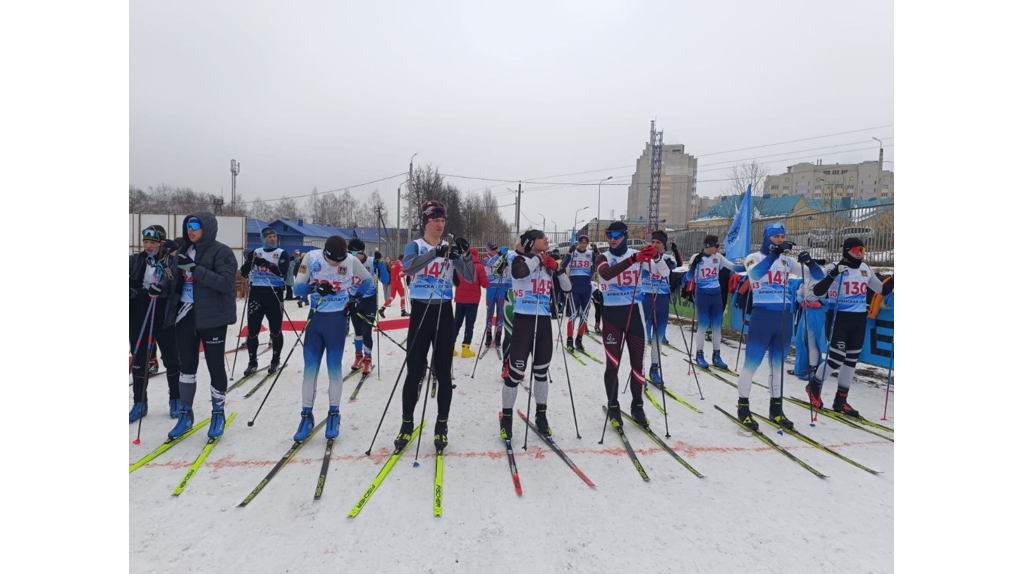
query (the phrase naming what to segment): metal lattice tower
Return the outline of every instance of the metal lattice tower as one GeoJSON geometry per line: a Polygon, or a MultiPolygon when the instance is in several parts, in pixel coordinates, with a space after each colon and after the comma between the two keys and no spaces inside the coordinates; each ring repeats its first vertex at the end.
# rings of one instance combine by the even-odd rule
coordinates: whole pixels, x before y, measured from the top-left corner
{"type": "Polygon", "coordinates": [[[659,228],[660,212],[660,188],[662,168],[663,131],[656,131],[656,120],[651,120],[650,143],[649,205],[648,210],[648,235],[654,230],[659,228]]]}

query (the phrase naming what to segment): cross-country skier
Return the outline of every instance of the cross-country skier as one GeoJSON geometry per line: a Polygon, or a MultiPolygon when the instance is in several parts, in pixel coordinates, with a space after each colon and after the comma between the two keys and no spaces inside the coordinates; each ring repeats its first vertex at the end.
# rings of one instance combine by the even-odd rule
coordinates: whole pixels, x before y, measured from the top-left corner
{"type": "Polygon", "coordinates": [[[623,347],[628,347],[630,358],[630,389],[632,394],[631,415],[645,429],[649,424],[643,409],[644,357],[645,352],[643,318],[640,304],[644,295],[638,291],[642,266],[653,260],[657,253],[655,246],[647,245],[639,252],[627,247],[628,229],[625,223],[616,220],[605,231],[610,247],[606,252],[598,256],[596,264],[604,299],[604,322],[603,339],[605,351],[608,358],[604,375],[609,415],[615,425],[622,426],[622,420],[617,395],[618,380],[617,375],[623,347]]]}
{"type": "MultiPolygon", "coordinates": [[[[743,267],[734,265],[719,253],[719,238],[715,235],[707,235],[703,240],[704,249],[693,256],[685,278],[686,282],[695,281],[694,295],[698,321],[697,331],[703,333],[710,328],[712,332],[713,358],[712,362],[715,367],[728,370],[727,365],[721,357],[721,332],[724,313],[724,306],[719,272],[723,269],[743,271],[743,267]]],[[[704,356],[705,337],[696,337],[694,343],[696,362],[701,368],[708,369],[709,365],[704,356]]]]}
{"type": "Polygon", "coordinates": [[[348,327],[346,311],[351,295],[365,282],[372,282],[373,278],[361,262],[347,253],[348,246],[342,236],[334,235],[327,239],[323,248],[309,251],[301,262],[295,280],[295,293],[300,296],[311,296],[310,313],[303,337],[303,355],[304,363],[300,423],[294,437],[296,441],[305,440],[314,428],[313,408],[316,395],[316,380],[325,351],[329,384],[328,392],[329,404],[325,434],[326,438],[335,438],[339,435],[340,415],[339,410],[343,384],[342,361],[348,327]]]}
{"type": "Polygon", "coordinates": [[[227,245],[216,241],[218,226],[214,215],[206,211],[188,215],[183,222],[183,240],[171,268],[173,283],[170,289],[168,305],[176,309],[175,326],[180,365],[179,386],[181,405],[177,425],[167,434],[171,439],[186,433],[194,424],[193,402],[196,392],[196,380],[199,362],[199,348],[201,342],[211,379],[211,419],[207,437],[217,437],[223,434],[225,424],[224,405],[227,388],[227,376],[224,360],[225,344],[228,325],[236,324],[236,277],[238,265],[235,255],[227,245]]]}
{"type": "Polygon", "coordinates": [[[561,263],[560,269],[564,271],[568,269],[569,279],[571,283],[571,289],[567,299],[568,310],[565,321],[567,326],[566,343],[566,350],[573,353],[575,349],[584,350],[582,337],[586,333],[591,296],[593,290],[591,281],[596,267],[595,263],[597,256],[595,252],[589,249],[589,239],[587,235],[581,234],[575,247],[571,249],[561,263]],[[579,326],[574,338],[574,322],[578,316],[579,326]]]}
{"type": "Polygon", "coordinates": [[[428,352],[433,345],[431,366],[438,383],[437,399],[438,417],[434,431],[435,448],[440,452],[448,445],[448,419],[452,397],[451,363],[455,340],[452,304],[453,294],[453,273],[457,271],[468,280],[475,280],[475,267],[469,259],[469,243],[463,238],[456,239],[453,246],[442,240],[446,222],[446,208],[441,202],[427,201],[421,207],[422,237],[406,244],[404,255],[404,272],[411,278],[410,295],[412,302],[412,314],[410,319],[407,375],[403,386],[402,407],[402,423],[395,441],[396,449],[402,449],[409,441],[414,430],[413,417],[418,398],[418,389],[421,377],[427,369],[428,352]]]}
{"type": "Polygon", "coordinates": [[[159,347],[166,371],[168,387],[170,416],[177,419],[180,406],[179,383],[179,362],[175,337],[174,321],[175,311],[168,303],[171,281],[171,275],[168,268],[168,254],[164,244],[166,232],[162,226],[152,225],[142,231],[144,251],[130,256],[129,344],[133,347],[138,342],[139,346],[132,360],[132,371],[134,403],[129,413],[129,423],[134,422],[148,413],[146,342],[149,330],[146,316],[151,300],[155,299],[155,308],[152,314],[154,347],[159,347]]]}
{"type": "Polygon", "coordinates": [[[261,231],[263,246],[250,251],[239,272],[250,281],[249,302],[247,312],[247,332],[246,343],[249,359],[244,375],[248,376],[253,374],[259,369],[257,356],[259,341],[259,334],[263,317],[267,317],[273,354],[267,374],[275,373],[280,366],[280,356],[284,342],[282,330],[283,316],[282,302],[284,294],[286,272],[290,261],[289,253],[277,245],[278,237],[274,228],[266,227],[261,231]]]}
{"type": "MultiPolygon", "coordinates": [[[[853,416],[860,415],[848,402],[848,396],[865,336],[867,313],[867,288],[886,296],[894,291],[894,277],[884,284],[875,276],[870,266],[863,262],[865,251],[864,243],[860,238],[851,237],[844,240],[841,260],[826,267],[826,276],[814,286],[814,295],[828,295],[824,306],[828,309],[825,330],[830,336],[828,367],[834,372],[838,369],[838,389],[832,405],[833,410],[853,416]]],[[[808,385],[808,394],[816,407],[821,408],[821,388],[824,375],[824,363],[808,385]]]]}
{"type": "Polygon", "coordinates": [[[505,246],[498,247],[493,241],[486,244],[487,254],[483,262],[485,272],[490,282],[486,292],[486,300],[485,333],[484,346],[500,347],[504,320],[503,308],[508,289],[511,288],[510,276],[504,271],[508,264],[506,260],[509,248],[505,246]],[[494,336],[492,339],[492,316],[494,320],[494,336]]]}
{"type": "MultiPolygon", "coordinates": [[[[744,260],[753,299],[753,307],[750,315],[746,354],[738,383],[738,419],[751,430],[758,430],[758,425],[750,413],[749,400],[753,375],[768,352],[770,364],[770,397],[769,418],[781,426],[793,429],[793,423],[784,415],[782,401],[782,380],[785,358],[788,354],[793,328],[793,298],[790,287],[790,279],[798,279],[803,272],[796,265],[805,265],[814,279],[823,278],[823,272],[806,251],[800,252],[797,260],[784,254],[793,248],[793,243],[786,240],[786,231],[783,223],[771,223],[765,227],[762,246],[759,251],[749,254],[744,260]]],[[[711,298],[720,301],[717,296],[711,298]]]]}
{"type": "MultiPolygon", "coordinates": [[[[644,314],[646,336],[652,347],[652,361],[649,373],[651,381],[658,386],[664,385],[661,370],[661,343],[668,344],[666,333],[668,321],[670,290],[669,281],[672,271],[677,265],[677,260],[667,253],[668,239],[667,234],[661,230],[654,230],[650,244],[657,250],[657,255],[649,262],[641,267],[641,279],[640,290],[643,295],[642,303],[644,314]],[[653,332],[656,325],[657,333],[653,332]]],[[[671,247],[676,248],[674,242],[671,247]]]]}
{"type": "Polygon", "coordinates": [[[532,353],[533,391],[537,400],[536,425],[543,434],[551,436],[552,432],[547,420],[548,372],[553,350],[551,308],[551,296],[554,277],[558,280],[564,290],[568,291],[571,287],[564,268],[560,268],[555,260],[544,252],[549,248],[548,240],[541,230],[529,230],[521,238],[524,254],[516,256],[512,264],[513,290],[515,299],[514,322],[510,354],[510,370],[502,394],[502,410],[499,420],[502,439],[511,439],[513,410],[519,386],[525,378],[527,360],[532,353]]]}
{"type": "Polygon", "coordinates": [[[375,251],[372,257],[365,255],[365,242],[355,237],[348,244],[348,250],[364,267],[371,278],[369,281],[362,281],[350,295],[349,304],[349,313],[353,327],[355,351],[355,361],[350,367],[352,371],[362,369],[363,374],[369,374],[372,368],[373,328],[369,321],[374,321],[377,308],[377,284],[378,280],[386,285],[390,283],[390,275],[379,251],[375,251]]]}

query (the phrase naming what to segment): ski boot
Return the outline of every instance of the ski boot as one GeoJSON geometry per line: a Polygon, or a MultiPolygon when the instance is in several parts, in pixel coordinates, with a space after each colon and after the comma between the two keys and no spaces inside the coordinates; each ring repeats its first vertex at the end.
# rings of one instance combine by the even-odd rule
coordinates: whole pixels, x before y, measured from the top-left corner
{"type": "Polygon", "coordinates": [[[300,416],[300,423],[296,432],[293,438],[294,441],[298,442],[306,440],[312,432],[314,427],[314,420],[311,407],[303,407],[300,416]]]}
{"type": "Polygon", "coordinates": [[[649,374],[650,383],[660,388],[664,386],[664,382],[660,370],[660,364],[656,363],[652,363],[650,367],[649,374]]]}
{"type": "Polygon", "coordinates": [[[786,429],[794,429],[794,423],[787,418],[783,412],[783,402],[782,398],[772,398],[770,401],[769,418],[777,424],[786,429]]]}
{"type": "Polygon", "coordinates": [[[448,443],[448,424],[447,426],[448,418],[444,419],[440,419],[435,423],[434,436],[434,445],[437,452],[442,454],[448,443]]]}
{"type": "Polygon", "coordinates": [[[172,430],[168,433],[168,437],[172,439],[180,437],[182,435],[192,428],[194,421],[194,415],[191,406],[183,406],[179,410],[179,416],[176,424],[172,430]]]}
{"type": "Polygon", "coordinates": [[[643,400],[633,402],[631,406],[631,414],[633,418],[642,428],[649,429],[649,422],[645,414],[643,400]]]}
{"type": "Polygon", "coordinates": [[[838,390],[833,402],[832,410],[853,417],[860,417],[859,412],[850,405],[847,401],[848,395],[848,391],[838,390]]]}
{"type": "Polygon", "coordinates": [[[809,381],[805,388],[809,398],[809,401],[814,408],[821,410],[824,405],[821,399],[822,383],[813,374],[809,376],[809,381]]]}
{"type": "Polygon", "coordinates": [[[584,345],[583,347],[582,335],[578,335],[575,340],[575,348],[581,352],[585,352],[584,345]]]}
{"type": "Polygon", "coordinates": [[[148,402],[135,402],[132,407],[129,414],[129,423],[133,423],[137,421],[148,414],[148,402]]]}
{"type": "Polygon", "coordinates": [[[703,351],[696,351],[696,362],[699,367],[705,370],[709,368],[709,365],[705,359],[703,351]]]}
{"type": "Polygon", "coordinates": [[[257,372],[258,368],[258,363],[255,361],[250,361],[247,366],[243,373],[244,376],[247,377],[251,376],[257,372]]]}
{"type": "Polygon", "coordinates": [[[600,334],[602,333],[600,321],[596,321],[594,326],[594,330],[595,334],[600,334]]]}
{"type": "Polygon", "coordinates": [[[491,347],[493,342],[492,333],[490,329],[489,329],[485,332],[484,347],[491,347]]]}
{"type": "Polygon", "coordinates": [[[219,405],[213,405],[211,412],[211,421],[208,430],[208,438],[214,438],[219,437],[223,434],[225,427],[225,417],[223,404],[219,405]]]}
{"type": "Polygon", "coordinates": [[[280,367],[280,353],[275,353],[272,357],[268,370],[268,374],[273,374],[277,372],[280,367]]]}
{"type": "Polygon", "coordinates": [[[758,431],[759,426],[751,414],[749,406],[749,398],[743,398],[739,398],[737,406],[738,410],[738,415],[737,417],[743,425],[752,431],[758,431]]]}
{"type": "Polygon", "coordinates": [[[351,371],[356,371],[362,368],[362,364],[364,355],[362,351],[357,351],[355,355],[355,359],[353,363],[350,368],[351,371]]]}
{"type": "Polygon", "coordinates": [[[723,370],[729,370],[727,365],[721,357],[721,352],[717,350],[713,352],[713,359],[712,364],[716,367],[723,370]]]}
{"type": "Polygon", "coordinates": [[[477,355],[475,352],[471,350],[470,344],[464,343],[462,345],[462,349],[461,358],[471,358],[477,355]]]}
{"type": "Polygon", "coordinates": [[[542,434],[548,437],[551,437],[553,433],[548,422],[546,414],[547,409],[545,404],[537,403],[537,411],[535,417],[535,424],[542,434]]]}
{"type": "Polygon", "coordinates": [[[501,344],[502,330],[498,329],[495,334],[494,341],[494,347],[496,348],[500,348],[501,344]]]}
{"type": "Polygon", "coordinates": [[[325,434],[327,439],[335,439],[339,434],[340,418],[339,407],[335,406],[331,406],[328,411],[325,434]]]}
{"type": "Polygon", "coordinates": [[[608,409],[609,418],[613,426],[617,428],[621,428],[623,424],[619,405],[617,401],[609,402],[608,409]]]}
{"type": "Polygon", "coordinates": [[[503,440],[511,440],[513,435],[512,430],[513,418],[512,408],[504,409],[499,413],[500,436],[503,440]]]}
{"type": "Polygon", "coordinates": [[[574,340],[571,335],[566,337],[565,344],[565,350],[571,353],[575,352],[574,340]]]}
{"type": "Polygon", "coordinates": [[[362,372],[364,376],[370,374],[372,367],[372,355],[366,353],[363,357],[362,368],[362,372]]]}
{"type": "Polygon", "coordinates": [[[414,429],[413,420],[407,420],[403,418],[399,433],[394,441],[396,451],[403,450],[411,440],[414,429]]]}
{"type": "Polygon", "coordinates": [[[149,366],[148,370],[150,375],[156,375],[159,370],[159,364],[155,356],[150,359],[149,366]]]}
{"type": "Polygon", "coordinates": [[[179,412],[181,407],[181,403],[180,399],[173,399],[173,398],[169,400],[169,410],[171,418],[176,419],[179,417],[179,412]]]}

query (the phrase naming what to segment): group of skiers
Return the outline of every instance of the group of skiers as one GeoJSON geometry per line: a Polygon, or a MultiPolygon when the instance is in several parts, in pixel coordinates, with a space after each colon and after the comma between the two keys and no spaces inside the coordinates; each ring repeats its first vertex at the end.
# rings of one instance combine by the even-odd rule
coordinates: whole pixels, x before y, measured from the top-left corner
{"type": "MultiPolygon", "coordinates": [[[[355,336],[355,361],[351,367],[368,375],[373,367],[373,328],[397,294],[401,295],[402,317],[410,315],[399,432],[394,446],[402,450],[414,436],[414,412],[426,373],[437,379],[437,416],[433,436],[438,453],[448,446],[448,420],[452,399],[452,360],[459,331],[465,326],[461,357],[474,357],[471,345],[482,289],[487,290],[483,345],[501,348],[503,389],[499,419],[499,436],[511,441],[513,409],[530,360],[530,390],[537,402],[535,426],[550,437],[547,406],[550,364],[558,331],[551,323],[564,312],[566,351],[583,351],[590,306],[595,308],[594,332],[600,334],[606,357],[604,379],[609,420],[620,427],[619,366],[626,348],[629,353],[630,416],[643,427],[649,426],[642,395],[647,384],[663,386],[661,346],[667,343],[670,301],[684,290],[694,302],[699,331],[711,330],[712,363],[704,359],[704,337],[696,337],[693,362],[702,369],[728,369],[721,357],[721,328],[724,310],[720,271],[746,272],[749,322],[745,362],[738,376],[738,419],[752,431],[759,427],[749,412],[752,377],[767,352],[770,364],[770,420],[792,429],[782,409],[782,375],[799,304],[800,318],[796,328],[807,351],[807,392],[813,406],[822,408],[822,384],[829,370],[839,373],[833,410],[857,416],[847,400],[865,332],[868,289],[887,295],[893,290],[892,279],[883,284],[864,261],[864,243],[855,237],[844,241],[841,259],[822,268],[806,251],[790,256],[793,246],[780,222],[766,225],[760,250],[732,262],[720,253],[717,236],[706,236],[703,249],[692,256],[682,282],[672,273],[684,259],[661,229],[639,250],[628,247],[628,227],[615,221],[603,232],[610,248],[602,254],[591,249],[589,238],[583,234],[560,262],[548,254],[548,237],[540,230],[526,231],[512,249],[488,242],[484,258],[464,240],[446,233],[446,207],[432,200],[421,205],[422,238],[407,243],[404,252],[390,267],[377,252],[368,255],[363,241],[334,236],[299,260],[293,279],[295,296],[308,297],[310,309],[301,334],[304,363],[300,425],[293,439],[305,440],[315,428],[313,411],[319,366],[326,353],[329,386],[326,437],[338,437],[343,374],[342,358],[350,320],[355,336]],[[377,282],[390,286],[390,297],[377,308],[377,282]],[[406,313],[404,278],[407,282],[412,313],[406,313]],[[651,363],[645,376],[646,345],[651,345],[651,363]]],[[[211,213],[196,213],[185,218],[181,244],[168,240],[162,227],[152,225],[143,231],[144,251],[130,257],[130,336],[134,402],[129,418],[132,423],[147,414],[148,349],[155,338],[167,370],[171,417],[178,419],[168,436],[175,439],[192,428],[200,341],[211,380],[211,438],[223,433],[227,378],[224,361],[227,326],[235,323],[235,255],[216,239],[217,221],[211,213]]],[[[250,284],[247,307],[247,376],[258,371],[258,333],[266,317],[273,351],[268,373],[281,369],[283,302],[294,255],[279,246],[273,228],[262,230],[263,245],[248,253],[240,271],[250,284]]]]}

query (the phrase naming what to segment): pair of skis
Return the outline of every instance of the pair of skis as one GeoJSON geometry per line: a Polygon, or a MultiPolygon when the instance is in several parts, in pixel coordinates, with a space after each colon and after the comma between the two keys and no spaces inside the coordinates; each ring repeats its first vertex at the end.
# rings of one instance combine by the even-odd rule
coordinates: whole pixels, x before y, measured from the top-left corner
{"type": "MultiPolygon", "coordinates": [[[[348,515],[349,518],[356,518],[372,496],[379,488],[384,480],[398,461],[409,445],[413,443],[427,422],[423,420],[419,426],[415,428],[408,442],[400,449],[396,449],[379,472],[363,495],[348,515]]],[[[443,479],[443,457],[438,453],[435,469],[434,510],[435,516],[441,516],[441,507],[443,490],[441,483],[443,479]]]]}
{"type": "MultiPolygon", "coordinates": [[[[292,445],[264,479],[260,481],[257,485],[237,507],[246,507],[267,485],[295,455],[301,448],[313,438],[326,423],[326,418],[313,428],[312,432],[303,441],[294,441],[292,445]]],[[[320,475],[318,479],[316,493],[314,498],[318,499],[322,492],[333,447],[333,443],[334,439],[328,439],[328,442],[323,464],[320,475]]]]}
{"type": "MultiPolygon", "coordinates": [[[[156,449],[129,467],[129,473],[133,472],[165,452],[208,424],[211,420],[208,418],[197,424],[177,438],[169,438],[156,449]]],[[[177,487],[172,493],[173,496],[179,496],[192,478],[198,471],[202,464],[219,441],[223,437],[223,433],[220,436],[209,438],[206,444],[177,487]]],[[[226,421],[224,431],[226,432],[238,413],[233,412],[226,421]]]]}
{"type": "MultiPolygon", "coordinates": [[[[660,447],[685,468],[698,478],[706,478],[702,474],[693,467],[648,427],[641,426],[633,417],[626,413],[621,412],[622,417],[628,420],[640,429],[660,447]]],[[[624,431],[615,419],[609,419],[610,424],[619,436],[631,461],[644,481],[648,482],[650,479],[639,460],[628,439],[624,431]]],[[[604,409],[607,414],[607,406],[603,406],[604,409]]]]}
{"type": "MultiPolygon", "coordinates": [[[[377,367],[377,365],[372,365],[370,373],[363,373],[356,385],[351,396],[350,397],[350,401],[355,401],[358,394],[361,388],[365,381],[369,378],[372,373],[377,367]]],[[[356,371],[346,376],[346,379],[352,376],[359,371],[356,371]]]]}
{"type": "Polygon", "coordinates": [[[655,384],[650,378],[646,378],[646,384],[644,386],[645,393],[657,410],[663,414],[666,412],[657,400],[651,391],[649,387],[652,386],[659,390],[664,390],[667,395],[688,408],[699,414],[703,414],[703,411],[689,403],[677,395],[670,389],[667,386],[655,384]]]}
{"type": "MultiPolygon", "coordinates": [[[[527,417],[522,411],[517,411],[522,420],[557,454],[584,483],[593,488],[596,486],[578,467],[558,445],[551,436],[545,434],[531,421],[527,417]]],[[[505,439],[506,452],[514,487],[518,496],[523,496],[523,491],[515,460],[511,439],[505,439]]]]}

